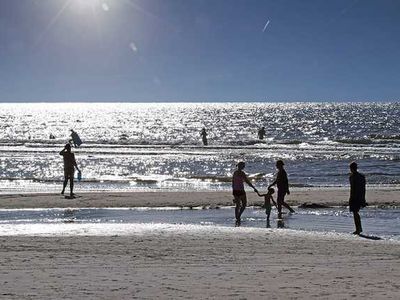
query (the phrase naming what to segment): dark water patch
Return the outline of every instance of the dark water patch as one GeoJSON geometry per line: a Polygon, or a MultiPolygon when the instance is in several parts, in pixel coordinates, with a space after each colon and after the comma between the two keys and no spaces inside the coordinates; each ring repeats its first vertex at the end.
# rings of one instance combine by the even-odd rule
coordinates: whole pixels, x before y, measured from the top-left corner
{"type": "Polygon", "coordinates": [[[300,205],[297,207],[304,209],[322,209],[333,208],[327,205],[315,203],[304,203],[300,205]]]}

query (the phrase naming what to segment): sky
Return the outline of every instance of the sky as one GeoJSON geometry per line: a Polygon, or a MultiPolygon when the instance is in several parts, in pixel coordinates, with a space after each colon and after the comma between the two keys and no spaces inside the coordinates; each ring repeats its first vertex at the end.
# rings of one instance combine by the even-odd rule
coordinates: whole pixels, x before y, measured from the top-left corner
{"type": "Polygon", "coordinates": [[[0,102],[101,101],[163,102],[190,101],[398,101],[400,88],[400,1],[396,0],[300,0],[63,0],[0,0],[0,102]]]}

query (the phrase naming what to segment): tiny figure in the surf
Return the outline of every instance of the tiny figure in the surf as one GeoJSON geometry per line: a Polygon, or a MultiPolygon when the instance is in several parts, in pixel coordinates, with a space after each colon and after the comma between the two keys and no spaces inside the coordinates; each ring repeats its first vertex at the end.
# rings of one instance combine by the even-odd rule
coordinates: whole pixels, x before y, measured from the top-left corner
{"type": "Polygon", "coordinates": [[[273,195],[275,191],[273,188],[269,188],[267,193],[265,194],[256,193],[261,197],[264,197],[264,205],[265,211],[267,218],[267,228],[270,228],[270,215],[272,208],[272,203],[277,209],[277,205],[272,196],[273,195]]]}
{"type": "Polygon", "coordinates": [[[69,180],[70,183],[70,198],[74,198],[73,187],[74,189],[74,177],[75,167],[78,171],[78,178],[81,178],[81,172],[77,165],[74,153],[71,152],[71,146],[69,143],[65,145],[64,149],[60,151],[59,155],[63,156],[64,168],[64,177],[63,188],[61,192],[62,195],[64,195],[65,189],[69,180]]]}
{"type": "Polygon", "coordinates": [[[200,134],[202,138],[203,145],[206,146],[208,145],[207,135],[208,135],[205,128],[202,128],[201,132],[200,133],[200,134]]]}
{"type": "Polygon", "coordinates": [[[70,144],[72,142],[74,146],[75,147],[79,147],[82,143],[82,142],[78,134],[73,129],[69,130],[71,131],[71,139],[69,140],[70,144]]]}
{"type": "Polygon", "coordinates": [[[278,170],[275,180],[268,186],[268,189],[276,184],[278,189],[277,196],[278,220],[282,218],[282,206],[286,207],[291,213],[292,213],[296,212],[284,201],[286,193],[288,195],[290,194],[287,174],[283,166],[284,166],[284,162],[281,160],[277,160],[276,163],[276,167],[278,170]]]}
{"type": "Polygon", "coordinates": [[[51,133],[50,132],[49,138],[50,140],[54,140],[55,138],[55,136],[51,133]]]}
{"type": "Polygon", "coordinates": [[[241,223],[241,216],[245,209],[247,204],[247,200],[246,193],[244,187],[245,181],[249,186],[253,188],[254,192],[258,193],[257,189],[254,187],[243,170],[245,167],[245,163],[240,161],[237,165],[237,170],[234,172],[232,180],[232,187],[234,199],[233,201],[235,204],[235,215],[236,221],[235,225],[240,227],[241,223]]]}
{"type": "Polygon", "coordinates": [[[360,235],[362,231],[361,219],[359,214],[359,210],[367,205],[365,196],[366,192],[366,180],[364,175],[358,172],[358,167],[356,162],[352,162],[349,167],[351,173],[349,177],[350,185],[350,189],[349,208],[350,212],[353,212],[354,221],[356,229],[352,234],[360,235]]]}
{"type": "Polygon", "coordinates": [[[258,138],[259,140],[263,140],[266,133],[265,131],[265,127],[264,126],[262,127],[258,130],[258,138]]]}

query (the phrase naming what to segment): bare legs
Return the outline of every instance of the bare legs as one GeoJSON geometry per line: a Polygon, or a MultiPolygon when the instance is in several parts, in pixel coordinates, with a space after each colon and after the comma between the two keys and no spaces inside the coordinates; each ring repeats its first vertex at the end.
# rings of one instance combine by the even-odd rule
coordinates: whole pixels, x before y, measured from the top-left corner
{"type": "Polygon", "coordinates": [[[61,192],[62,196],[64,194],[66,186],[68,182],[68,177],[65,177],[63,184],[63,188],[61,192]]]}
{"type": "Polygon", "coordinates": [[[245,204],[238,202],[240,203],[236,203],[235,211],[236,223],[237,226],[240,226],[241,222],[241,216],[244,211],[246,207],[246,205],[245,204]]]}
{"type": "Polygon", "coordinates": [[[73,192],[74,183],[73,178],[73,173],[72,175],[68,174],[69,175],[65,175],[63,184],[63,188],[61,192],[62,196],[64,194],[66,186],[67,186],[68,180],[70,181],[70,196],[72,197],[74,195],[73,192]]]}
{"type": "Polygon", "coordinates": [[[362,231],[361,219],[358,211],[354,211],[353,213],[355,226],[356,227],[356,231],[352,233],[355,234],[360,234],[362,231]]]}
{"type": "Polygon", "coordinates": [[[235,210],[236,226],[240,226],[241,224],[241,216],[245,209],[247,204],[247,199],[246,194],[243,194],[239,196],[235,196],[235,201],[236,207],[235,205],[235,210]]]}
{"type": "Polygon", "coordinates": [[[288,209],[291,213],[292,213],[296,212],[284,201],[284,197],[285,195],[280,194],[278,190],[277,204],[278,212],[278,217],[279,219],[282,218],[282,206],[283,206],[288,209]]]}

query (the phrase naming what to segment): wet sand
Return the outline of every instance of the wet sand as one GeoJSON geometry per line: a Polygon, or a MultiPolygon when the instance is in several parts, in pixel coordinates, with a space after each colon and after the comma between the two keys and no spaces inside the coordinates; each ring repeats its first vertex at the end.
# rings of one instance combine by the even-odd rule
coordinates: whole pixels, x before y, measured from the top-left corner
{"type": "MultiPolygon", "coordinates": [[[[194,206],[228,206],[233,205],[232,200],[233,198],[230,192],[126,192],[80,193],[77,189],[77,199],[66,199],[62,196],[58,194],[20,194],[0,195],[0,208],[31,208],[70,207],[139,207],[194,206]]],[[[306,189],[292,190],[292,193],[286,197],[287,202],[291,205],[297,206],[306,203],[313,203],[331,206],[342,206],[348,204],[349,192],[347,187],[342,189],[306,189]]],[[[371,205],[393,206],[400,205],[399,188],[376,188],[367,190],[367,202],[371,205]]],[[[259,197],[253,192],[248,192],[248,205],[261,205],[264,199],[259,197]]]]}

